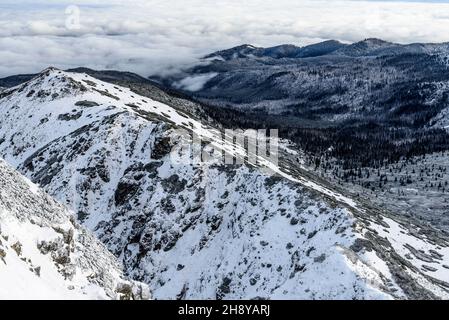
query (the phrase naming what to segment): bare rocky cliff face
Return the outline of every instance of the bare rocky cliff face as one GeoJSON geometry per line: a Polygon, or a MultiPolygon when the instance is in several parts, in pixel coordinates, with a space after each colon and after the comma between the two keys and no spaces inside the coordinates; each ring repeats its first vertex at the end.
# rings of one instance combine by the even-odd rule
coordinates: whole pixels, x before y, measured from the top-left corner
{"type": "Polygon", "coordinates": [[[411,298],[424,299],[447,298],[449,278],[445,263],[449,257],[447,236],[431,228],[399,219],[390,213],[351,199],[329,185],[301,172],[290,162],[272,168],[273,176],[261,168],[270,164],[223,165],[213,159],[204,163],[174,162],[172,156],[188,153],[193,146],[184,144],[183,138],[175,134],[177,128],[193,132],[213,143],[215,148],[233,153],[234,147],[222,143],[211,124],[201,122],[197,111],[189,113],[189,102],[179,98],[164,102],[165,97],[158,101],[138,94],[125,87],[100,81],[85,74],[48,69],[30,81],[2,92],[0,102],[0,156],[74,212],[78,221],[94,233],[122,263],[126,275],[148,284],[154,298],[179,299],[278,299],[400,299],[411,298]]]}

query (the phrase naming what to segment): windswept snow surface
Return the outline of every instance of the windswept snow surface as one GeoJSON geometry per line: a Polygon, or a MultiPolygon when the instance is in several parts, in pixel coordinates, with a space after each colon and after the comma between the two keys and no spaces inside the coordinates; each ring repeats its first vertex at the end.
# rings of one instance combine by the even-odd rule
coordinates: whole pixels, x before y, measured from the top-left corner
{"type": "MultiPolygon", "coordinates": [[[[148,283],[155,298],[176,299],[238,299],[242,298],[339,299],[447,298],[447,274],[440,267],[431,278],[416,260],[408,261],[399,239],[406,243],[408,234],[378,234],[390,224],[379,214],[368,211],[353,200],[319,183],[292,171],[282,170],[264,158],[258,158],[258,163],[243,165],[222,165],[215,158],[203,163],[173,162],[173,155],[184,156],[196,147],[185,143],[184,138],[174,134],[174,129],[187,129],[210,141],[212,147],[237,156],[244,154],[242,149],[223,141],[218,131],[202,123],[182,108],[177,108],[140,96],[126,88],[103,82],[86,75],[48,69],[32,80],[18,87],[2,92],[0,102],[0,155],[25,175],[75,212],[79,220],[99,238],[123,263],[126,273],[135,279],[148,283]]],[[[424,241],[447,260],[446,240],[436,237],[438,243],[424,241]]]]}

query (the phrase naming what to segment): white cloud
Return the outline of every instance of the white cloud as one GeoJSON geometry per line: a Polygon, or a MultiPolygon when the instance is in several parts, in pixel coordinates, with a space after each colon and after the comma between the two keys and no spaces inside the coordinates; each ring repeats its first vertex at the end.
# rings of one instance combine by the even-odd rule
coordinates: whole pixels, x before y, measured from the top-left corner
{"type": "Polygon", "coordinates": [[[396,42],[439,42],[448,41],[449,3],[428,3],[385,1],[301,0],[279,0],[275,2],[260,0],[239,1],[235,0],[136,0],[132,1],[106,0],[76,1],[80,8],[80,28],[67,28],[65,9],[72,1],[43,0],[39,1],[18,0],[11,2],[2,0],[0,4],[0,76],[26,72],[35,72],[49,65],[65,68],[79,66],[128,70],[144,75],[169,71],[183,66],[212,51],[246,43],[263,46],[291,43],[302,45],[328,39],[335,39],[348,42],[356,41],[369,37],[377,37],[396,42]]]}
{"type": "Polygon", "coordinates": [[[175,84],[175,87],[180,89],[184,89],[193,92],[201,90],[207,82],[213,78],[218,74],[216,73],[209,73],[207,74],[189,77],[183,79],[175,84]]]}

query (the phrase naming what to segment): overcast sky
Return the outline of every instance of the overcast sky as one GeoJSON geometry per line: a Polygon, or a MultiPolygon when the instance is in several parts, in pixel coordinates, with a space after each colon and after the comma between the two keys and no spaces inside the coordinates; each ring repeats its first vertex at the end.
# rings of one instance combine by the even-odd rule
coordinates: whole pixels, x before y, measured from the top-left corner
{"type": "Polygon", "coordinates": [[[449,1],[413,1],[313,0],[133,0],[80,0],[76,1],[54,0],[0,0],[0,76],[38,71],[50,65],[62,68],[84,66],[99,69],[116,69],[133,71],[145,76],[155,73],[169,72],[191,63],[204,54],[245,43],[261,46],[270,46],[285,43],[304,45],[328,39],[335,39],[346,42],[355,42],[372,36],[399,43],[424,42],[449,42],[449,1]]]}

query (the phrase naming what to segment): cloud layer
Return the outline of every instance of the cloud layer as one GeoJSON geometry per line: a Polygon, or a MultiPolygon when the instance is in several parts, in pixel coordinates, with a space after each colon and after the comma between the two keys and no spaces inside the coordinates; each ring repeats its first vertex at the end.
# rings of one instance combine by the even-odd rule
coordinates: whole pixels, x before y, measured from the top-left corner
{"type": "Polygon", "coordinates": [[[303,45],[327,39],[335,39],[351,43],[371,36],[403,43],[416,42],[438,42],[449,41],[449,4],[440,2],[393,1],[305,0],[279,0],[275,2],[260,0],[239,1],[235,0],[136,0],[130,1],[108,0],[76,1],[78,8],[73,8],[70,1],[43,0],[39,1],[19,0],[13,1],[5,0],[0,3],[0,76],[38,71],[50,65],[65,68],[84,66],[99,69],[116,69],[133,71],[145,76],[155,73],[170,72],[191,63],[201,56],[216,50],[246,43],[262,46],[269,46],[284,43],[303,45]]]}

